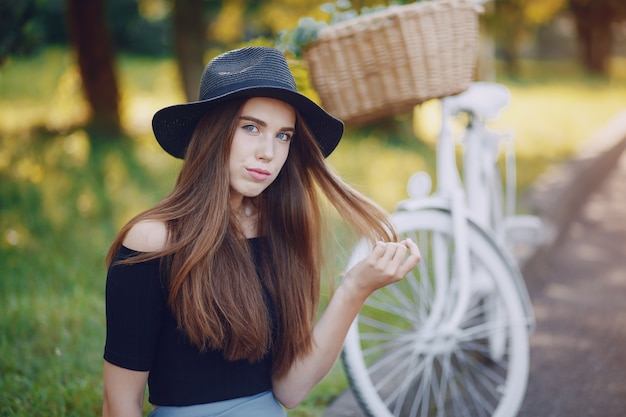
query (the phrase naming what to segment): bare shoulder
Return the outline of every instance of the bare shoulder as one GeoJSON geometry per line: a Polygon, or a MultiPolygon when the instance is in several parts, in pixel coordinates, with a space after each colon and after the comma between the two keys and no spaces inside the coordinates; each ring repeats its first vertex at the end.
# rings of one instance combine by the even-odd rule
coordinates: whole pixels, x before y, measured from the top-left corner
{"type": "Polygon", "coordinates": [[[147,220],[143,220],[133,226],[128,232],[123,242],[124,246],[132,250],[143,252],[154,252],[164,249],[167,243],[167,234],[168,234],[166,225],[163,221],[147,220]]]}

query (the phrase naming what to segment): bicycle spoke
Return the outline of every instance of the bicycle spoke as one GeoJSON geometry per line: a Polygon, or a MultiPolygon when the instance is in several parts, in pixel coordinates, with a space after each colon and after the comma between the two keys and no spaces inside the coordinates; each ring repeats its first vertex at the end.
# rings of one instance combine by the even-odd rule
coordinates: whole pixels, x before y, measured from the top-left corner
{"type": "MultiPolygon", "coordinates": [[[[394,405],[394,415],[398,415],[398,412],[401,411],[401,406],[406,398],[412,385],[413,381],[419,380],[418,375],[429,369],[429,365],[432,360],[432,357],[422,357],[418,355],[413,358],[406,370],[405,376],[402,382],[398,384],[398,388],[392,391],[387,397],[385,401],[388,406],[394,405]]],[[[418,394],[415,398],[421,398],[418,394]]]]}
{"type": "Polygon", "coordinates": [[[404,360],[399,360],[398,363],[403,364],[410,360],[407,355],[412,351],[412,346],[407,344],[398,348],[390,353],[377,359],[378,360],[369,367],[369,373],[373,374],[380,370],[387,370],[391,366],[398,370],[402,370],[402,366],[394,366],[394,361],[395,361],[404,356],[404,360]]]}
{"type": "MultiPolygon", "coordinates": [[[[468,365],[475,370],[474,374],[478,380],[480,380],[489,392],[496,392],[498,387],[505,383],[505,377],[489,367],[479,363],[476,359],[469,355],[465,355],[467,360],[468,365]]],[[[492,363],[497,366],[497,363],[492,363]]]]}
{"type": "MultiPolygon", "coordinates": [[[[457,378],[456,378],[451,381],[452,402],[452,406],[454,411],[454,416],[468,417],[472,417],[470,413],[470,407],[466,400],[465,395],[461,393],[457,378]]],[[[453,371],[454,375],[458,375],[458,371],[456,369],[453,371]]]]}
{"type": "MultiPolygon", "coordinates": [[[[433,372],[433,366],[427,366],[422,374],[422,377],[419,384],[418,389],[414,397],[411,409],[409,415],[414,415],[417,411],[419,404],[423,406],[423,410],[427,410],[428,406],[429,396],[426,388],[430,385],[429,381],[431,380],[433,372]]],[[[432,364],[432,357],[428,359],[432,364]]],[[[406,393],[405,396],[406,399],[406,393]]]]}
{"type": "Polygon", "coordinates": [[[387,333],[391,333],[397,335],[406,333],[406,329],[401,328],[393,325],[388,322],[385,322],[378,320],[372,318],[367,316],[361,316],[358,320],[360,325],[366,325],[382,331],[387,333]]]}
{"type": "MultiPolygon", "coordinates": [[[[485,416],[489,416],[493,411],[493,405],[488,402],[482,393],[478,388],[476,384],[476,380],[473,374],[468,374],[467,368],[463,367],[459,371],[461,377],[464,381],[464,385],[469,393],[469,398],[474,406],[474,408],[480,417],[485,416]]],[[[465,356],[463,352],[460,352],[458,356],[463,357],[465,356]]],[[[464,359],[460,362],[466,363],[464,359]]]]}
{"type": "MultiPolygon", "coordinates": [[[[363,349],[363,357],[379,358],[381,352],[395,349],[407,344],[405,340],[395,340],[391,338],[386,338],[387,341],[383,343],[376,343],[365,349],[363,349]]],[[[376,336],[370,335],[366,338],[372,340],[376,336]]],[[[365,339],[363,336],[361,339],[365,339]]]]}
{"type": "Polygon", "coordinates": [[[365,306],[369,307],[388,313],[395,315],[404,319],[406,311],[397,306],[393,303],[392,301],[390,305],[389,302],[385,302],[384,299],[379,301],[376,297],[371,297],[365,302],[365,306]]]}

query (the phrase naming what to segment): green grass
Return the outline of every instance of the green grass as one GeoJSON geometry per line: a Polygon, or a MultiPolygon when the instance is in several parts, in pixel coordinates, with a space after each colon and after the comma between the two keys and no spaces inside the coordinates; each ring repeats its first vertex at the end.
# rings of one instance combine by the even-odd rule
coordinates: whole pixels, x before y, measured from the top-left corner
{"type": "Polygon", "coordinates": [[[3,272],[0,286],[0,416],[83,416],[100,414],[102,354],[104,341],[104,256],[117,228],[135,212],[156,202],[174,182],[174,167],[157,171],[141,161],[150,151],[140,146],[140,142],[116,140],[110,143],[101,138],[89,138],[83,130],[67,135],[35,135],[27,137],[0,136],[0,251],[0,268],[3,272]]]}
{"type": "MultiPolygon", "coordinates": [[[[99,414],[101,399],[101,374],[104,337],[104,255],[118,228],[133,215],[157,201],[172,188],[179,164],[159,149],[150,133],[150,120],[155,110],[169,104],[183,101],[172,61],[122,57],[119,63],[126,138],[89,137],[87,131],[67,128],[81,124],[87,113],[74,67],[67,52],[53,48],[30,60],[15,60],[0,69],[0,321],[0,416],[83,416],[99,414]]],[[[569,68],[556,64],[526,64],[531,78],[524,80],[500,79],[512,90],[513,100],[497,126],[516,131],[520,187],[525,190],[548,166],[564,160],[625,105],[626,89],[624,63],[616,60],[617,75],[610,81],[588,80],[569,68]]],[[[434,171],[433,148],[437,122],[436,103],[425,103],[414,117],[416,136],[397,134],[410,123],[405,119],[398,129],[351,130],[329,162],[349,181],[391,211],[395,202],[406,197],[404,189],[408,176],[415,170],[434,171]]],[[[290,412],[290,416],[309,417],[322,415],[326,405],[348,385],[339,363],[300,407],[290,412]]],[[[342,266],[346,254],[337,257],[337,265],[342,266]]]]}

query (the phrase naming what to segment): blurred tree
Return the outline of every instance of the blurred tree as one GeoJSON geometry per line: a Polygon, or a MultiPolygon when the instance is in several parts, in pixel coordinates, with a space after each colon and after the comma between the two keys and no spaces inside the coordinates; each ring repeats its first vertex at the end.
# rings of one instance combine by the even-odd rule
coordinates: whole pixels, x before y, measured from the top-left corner
{"type": "Polygon", "coordinates": [[[214,7],[210,10],[211,16],[211,21],[207,28],[207,34],[210,44],[215,46],[220,45],[225,48],[229,48],[233,45],[237,45],[247,38],[248,26],[254,26],[254,21],[260,18],[253,14],[250,16],[247,9],[250,2],[246,2],[242,0],[230,0],[222,2],[212,2],[215,3],[223,3],[218,7],[214,7]],[[251,19],[245,19],[246,16],[251,17],[251,19]]]}
{"type": "Polygon", "coordinates": [[[20,54],[28,54],[33,52],[41,45],[43,36],[41,28],[35,19],[36,11],[36,7],[35,0],[15,0],[11,1],[0,1],[0,67],[9,55],[20,54]]]}
{"type": "Polygon", "coordinates": [[[493,35],[500,49],[507,73],[514,76],[518,76],[520,72],[520,44],[525,37],[530,36],[542,25],[550,21],[562,10],[566,7],[567,0],[494,0],[494,7],[490,8],[493,12],[488,14],[485,18],[485,23],[493,35]]]}
{"type": "Polygon", "coordinates": [[[188,101],[195,101],[198,97],[198,82],[203,70],[203,57],[207,42],[205,28],[205,21],[204,2],[210,7],[220,6],[222,2],[218,0],[173,0],[173,13],[172,20],[173,26],[174,48],[183,88],[188,101]]]}
{"type": "MultiPolygon", "coordinates": [[[[188,100],[198,100],[198,82],[204,68],[204,54],[210,49],[218,52],[235,47],[258,37],[273,39],[280,30],[293,26],[300,17],[313,14],[319,14],[319,5],[323,1],[291,0],[274,0],[256,1],[234,0],[169,0],[172,4],[171,16],[174,42],[174,53],[176,57],[183,89],[188,100]]],[[[159,0],[140,0],[144,3],[155,2],[159,0]]]]}
{"type": "Polygon", "coordinates": [[[622,0],[569,0],[569,9],[575,17],[581,61],[584,67],[590,74],[607,76],[609,72],[609,60],[612,52],[613,34],[613,24],[622,21],[626,20],[626,1],[622,0]]]}
{"type": "Polygon", "coordinates": [[[105,22],[104,5],[104,0],[93,0],[88,2],[81,0],[67,0],[67,17],[71,42],[75,50],[83,85],[84,93],[91,109],[91,116],[90,125],[98,130],[113,134],[118,134],[121,130],[119,110],[119,96],[114,64],[115,60],[113,48],[105,22]]]}
{"type": "Polygon", "coordinates": [[[168,17],[171,7],[166,0],[106,0],[106,19],[113,44],[117,52],[156,56],[166,56],[171,55],[171,36],[170,23],[168,17]]]}
{"type": "Polygon", "coordinates": [[[507,73],[514,75],[519,75],[519,46],[524,37],[532,35],[541,26],[551,21],[557,14],[567,10],[571,12],[576,24],[577,32],[577,41],[580,52],[580,63],[590,74],[607,75],[609,70],[609,59],[611,54],[613,39],[613,24],[622,21],[626,20],[626,1],[622,0],[495,0],[494,13],[486,18],[487,24],[493,32],[497,43],[501,49],[507,73]]]}

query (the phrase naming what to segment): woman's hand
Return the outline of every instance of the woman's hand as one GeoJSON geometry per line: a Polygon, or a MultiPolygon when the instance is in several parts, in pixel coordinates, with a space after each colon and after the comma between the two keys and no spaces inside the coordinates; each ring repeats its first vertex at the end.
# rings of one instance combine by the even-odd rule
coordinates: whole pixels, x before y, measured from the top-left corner
{"type": "Polygon", "coordinates": [[[400,280],[414,268],[421,259],[418,247],[409,239],[396,243],[378,242],[368,256],[353,267],[345,274],[344,279],[337,289],[313,331],[314,342],[312,351],[297,360],[286,375],[273,378],[273,390],[276,397],[282,404],[289,408],[295,407],[303,400],[315,384],[325,376],[336,360],[350,326],[368,296],[377,289],[400,280]]]}
{"type": "Polygon", "coordinates": [[[408,274],[421,261],[421,256],[417,246],[411,239],[406,239],[400,242],[377,242],[371,252],[363,259],[345,273],[343,283],[352,295],[358,299],[364,300],[375,291],[380,288],[398,281],[408,274]]]}

